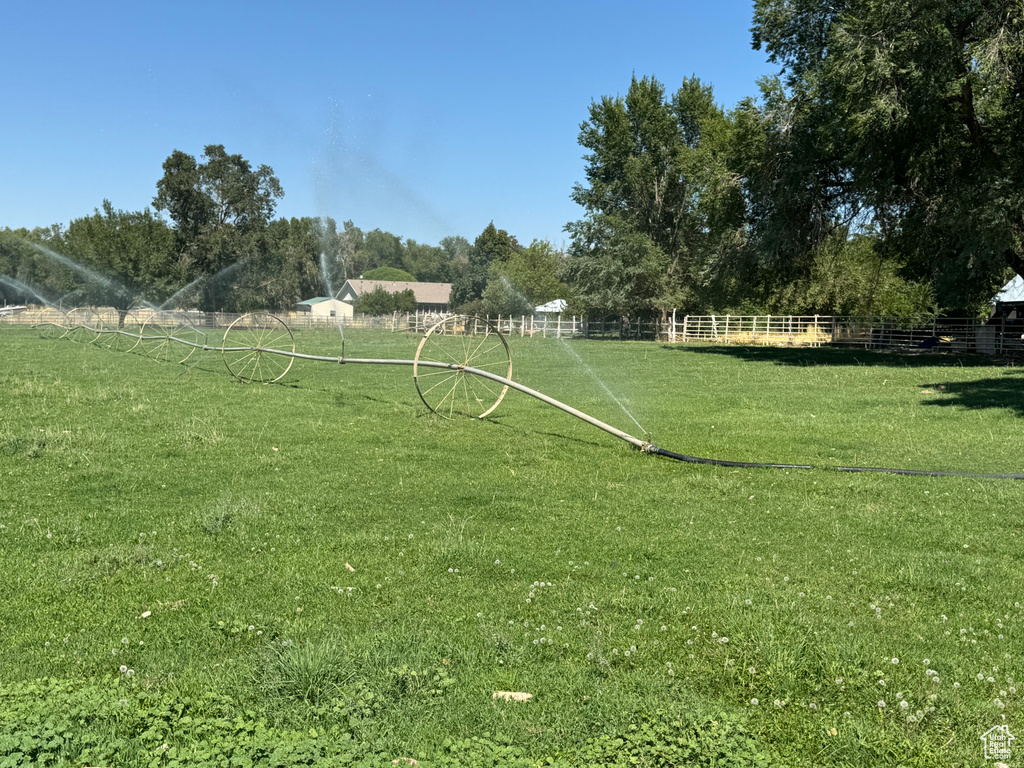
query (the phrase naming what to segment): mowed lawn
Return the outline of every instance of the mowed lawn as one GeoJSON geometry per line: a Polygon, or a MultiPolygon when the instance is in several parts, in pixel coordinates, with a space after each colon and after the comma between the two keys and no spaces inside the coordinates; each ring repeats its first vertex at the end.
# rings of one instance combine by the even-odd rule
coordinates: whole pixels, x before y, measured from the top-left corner
{"type": "MultiPolygon", "coordinates": [[[[976,765],[983,762],[981,735],[999,724],[1024,737],[1021,719],[1024,481],[695,466],[648,455],[528,396],[512,391],[488,420],[442,420],[421,404],[408,367],[342,365],[298,360],[279,385],[244,385],[232,379],[217,352],[199,353],[183,367],[0,325],[0,634],[0,763],[67,701],[77,714],[52,752],[54,763],[76,764],[76,739],[116,743],[124,764],[167,764],[209,738],[196,725],[149,731],[157,702],[191,702],[188,722],[257,722],[328,752],[343,740],[370,765],[409,755],[434,763],[483,764],[501,749],[525,764],[609,762],[633,749],[649,764],[675,731],[708,735],[705,764],[976,765]],[[528,703],[494,701],[494,691],[531,692],[528,703]],[[749,740],[720,736],[720,722],[749,740]],[[111,712],[120,701],[136,718],[111,712]]],[[[885,354],[866,350],[729,348],[511,338],[514,379],[674,452],[721,459],[978,472],[1023,472],[1024,378],[1020,369],[973,356],[885,354]]],[[[413,358],[418,336],[349,330],[344,349],[349,358],[413,358]]],[[[296,332],[298,352],[342,355],[337,333],[296,332]]]]}

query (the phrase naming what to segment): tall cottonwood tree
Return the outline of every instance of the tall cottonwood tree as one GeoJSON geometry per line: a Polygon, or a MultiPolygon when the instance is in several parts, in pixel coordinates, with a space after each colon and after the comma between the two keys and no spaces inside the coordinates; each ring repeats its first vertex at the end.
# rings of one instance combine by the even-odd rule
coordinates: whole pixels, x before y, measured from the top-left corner
{"type": "Polygon", "coordinates": [[[496,260],[491,263],[488,272],[488,281],[481,298],[488,314],[516,315],[533,314],[535,307],[555,299],[564,298],[568,294],[567,288],[559,279],[563,256],[549,241],[534,240],[530,245],[511,254],[507,260],[496,260]]]}
{"type": "MultiPolygon", "coordinates": [[[[781,89],[774,100],[789,120],[778,148],[805,170],[779,186],[788,190],[812,188],[823,168],[834,175],[832,193],[824,197],[832,212],[858,210],[877,227],[882,243],[905,262],[907,275],[932,282],[946,307],[967,308],[986,300],[1010,268],[1024,275],[1024,88],[1024,6],[1017,0],[936,3],[928,0],[756,0],[753,32],[755,47],[765,47],[772,61],[782,65],[781,89]]],[[[776,220],[781,232],[814,225],[798,218],[776,220]]]]}
{"type": "Polygon", "coordinates": [[[695,78],[685,79],[677,92],[667,99],[664,88],[654,77],[634,78],[625,97],[605,97],[591,104],[588,120],[582,123],[578,141],[586,150],[586,184],[576,184],[571,197],[586,210],[585,219],[566,225],[572,239],[565,274],[576,290],[580,309],[624,313],[700,306],[726,250],[733,246],[744,212],[738,180],[726,164],[731,127],[724,113],[714,102],[712,89],[695,78]]]}
{"type": "MultiPolygon", "coordinates": [[[[152,203],[159,212],[166,210],[174,225],[187,279],[213,275],[245,260],[260,261],[266,257],[267,242],[266,228],[272,217],[278,200],[285,193],[269,165],[261,165],[255,169],[239,154],[228,154],[222,144],[205,146],[202,162],[177,149],[163,162],[164,175],[157,183],[157,193],[152,203]]],[[[227,283],[210,280],[203,284],[202,309],[224,309],[231,296],[227,283]]]]}

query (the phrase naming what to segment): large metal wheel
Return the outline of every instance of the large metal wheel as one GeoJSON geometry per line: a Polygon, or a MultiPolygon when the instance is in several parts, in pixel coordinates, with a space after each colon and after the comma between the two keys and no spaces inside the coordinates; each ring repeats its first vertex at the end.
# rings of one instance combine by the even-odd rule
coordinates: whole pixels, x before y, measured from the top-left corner
{"type": "Polygon", "coordinates": [[[99,311],[102,322],[102,327],[96,345],[115,351],[125,351],[132,348],[139,341],[135,334],[128,335],[124,331],[121,311],[109,308],[99,311]]]}
{"type": "Polygon", "coordinates": [[[39,320],[35,326],[37,330],[43,338],[52,339],[60,338],[67,331],[64,311],[55,307],[48,307],[40,311],[39,320]]]}
{"type": "Polygon", "coordinates": [[[171,314],[157,311],[149,315],[143,323],[140,330],[140,339],[138,347],[146,356],[161,362],[174,362],[177,351],[177,344],[171,339],[174,328],[174,319],[171,314]]]}
{"type": "Polygon", "coordinates": [[[198,330],[186,314],[170,311],[158,311],[150,315],[143,323],[140,334],[140,344],[146,355],[162,362],[185,363],[197,350],[197,345],[205,344],[205,334],[198,330]]]}
{"type": "Polygon", "coordinates": [[[175,313],[177,321],[173,334],[179,343],[179,363],[183,364],[190,359],[193,359],[197,352],[206,346],[207,340],[206,332],[197,327],[192,317],[185,313],[175,313]]]}
{"type": "Polygon", "coordinates": [[[245,314],[235,320],[225,331],[222,352],[226,365],[231,374],[244,383],[273,383],[283,378],[294,362],[295,344],[293,335],[285,322],[276,316],[265,313],[245,314]]]}
{"type": "Polygon", "coordinates": [[[133,351],[145,354],[142,344],[142,328],[147,318],[152,314],[152,310],[145,310],[133,309],[128,311],[123,320],[119,320],[119,327],[122,332],[116,348],[122,351],[133,351]]]}
{"type": "Polygon", "coordinates": [[[130,328],[126,325],[120,327],[116,324],[112,324],[104,326],[104,331],[99,340],[99,344],[110,350],[121,352],[126,352],[135,348],[140,342],[139,327],[130,328]]]}
{"type": "Polygon", "coordinates": [[[80,343],[92,343],[97,341],[102,331],[102,320],[99,314],[91,307],[79,307],[71,310],[67,313],[64,323],[65,328],[64,337],[80,343]]]}
{"type": "Polygon", "coordinates": [[[451,316],[434,325],[426,332],[417,349],[413,367],[414,381],[418,392],[425,405],[434,412],[446,418],[462,415],[478,418],[483,418],[493,412],[508,391],[508,386],[475,374],[466,372],[465,368],[475,368],[507,379],[511,378],[511,358],[508,346],[502,334],[485,319],[467,316],[451,316]]]}

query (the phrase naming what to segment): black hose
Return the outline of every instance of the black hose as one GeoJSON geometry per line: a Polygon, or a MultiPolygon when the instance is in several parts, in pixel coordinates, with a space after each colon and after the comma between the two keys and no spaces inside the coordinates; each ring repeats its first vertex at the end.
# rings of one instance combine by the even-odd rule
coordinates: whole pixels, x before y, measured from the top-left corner
{"type": "Polygon", "coordinates": [[[741,468],[797,469],[804,470],[818,469],[852,473],[881,473],[903,475],[938,477],[962,477],[1024,480],[1024,473],[983,473],[948,471],[937,471],[890,468],[804,465],[733,461],[696,457],[673,452],[652,445],[646,449],[646,452],[655,454],[686,463],[741,468]]]}

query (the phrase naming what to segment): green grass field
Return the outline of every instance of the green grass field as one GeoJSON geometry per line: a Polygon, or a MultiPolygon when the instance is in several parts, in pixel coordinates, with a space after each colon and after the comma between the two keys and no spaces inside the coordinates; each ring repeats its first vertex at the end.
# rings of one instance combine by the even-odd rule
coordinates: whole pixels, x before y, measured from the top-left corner
{"type": "MultiPolygon", "coordinates": [[[[1024,485],[1021,481],[705,467],[649,456],[532,398],[512,391],[488,420],[441,420],[420,403],[408,368],[297,362],[280,385],[244,385],[232,380],[217,353],[205,352],[185,367],[0,326],[0,634],[0,765],[387,765],[404,756],[432,765],[980,765],[983,732],[1002,724],[1021,737],[1024,485]],[[494,691],[530,692],[528,703],[494,701],[494,691]]],[[[659,445],[675,452],[733,460],[992,472],[1024,472],[1020,435],[1024,398],[1022,370],[979,358],[936,355],[903,357],[860,350],[778,350],[511,338],[515,379],[643,438],[609,390],[659,445]]],[[[366,331],[345,337],[348,357],[412,358],[419,337],[366,331]]],[[[336,333],[296,333],[299,352],[341,355],[336,333]]]]}

